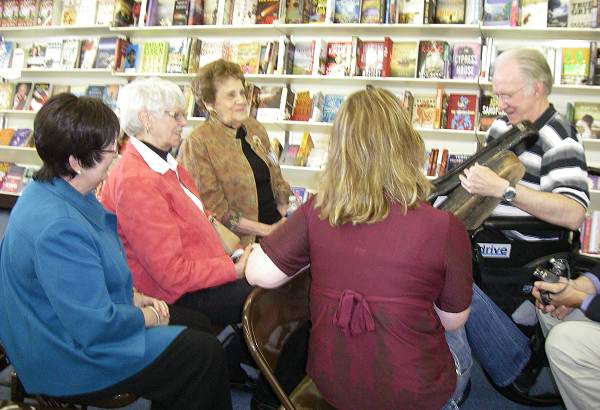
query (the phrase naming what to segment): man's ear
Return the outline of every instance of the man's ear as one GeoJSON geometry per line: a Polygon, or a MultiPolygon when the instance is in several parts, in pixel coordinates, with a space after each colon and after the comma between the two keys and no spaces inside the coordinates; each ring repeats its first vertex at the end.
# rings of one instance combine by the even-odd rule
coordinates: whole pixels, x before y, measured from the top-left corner
{"type": "Polygon", "coordinates": [[[79,174],[81,173],[81,169],[82,167],[80,161],[72,155],[70,155],[68,159],[68,162],[70,167],[75,173],[79,174]]]}

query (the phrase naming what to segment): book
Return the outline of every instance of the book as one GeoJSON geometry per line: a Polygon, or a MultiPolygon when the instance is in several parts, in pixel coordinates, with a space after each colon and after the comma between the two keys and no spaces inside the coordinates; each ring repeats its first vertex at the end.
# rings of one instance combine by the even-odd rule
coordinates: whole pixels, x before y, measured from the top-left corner
{"type": "Polygon", "coordinates": [[[218,0],[204,0],[203,17],[203,25],[216,25],[217,23],[218,0]]]}
{"type": "Polygon", "coordinates": [[[51,96],[54,96],[63,93],[69,93],[70,91],[70,86],[68,85],[57,84],[53,84],[51,88],[51,96]]]}
{"type": "Polygon", "coordinates": [[[326,46],[325,51],[326,55],[325,62],[324,74],[330,76],[350,76],[352,43],[350,42],[329,42],[326,46]]]}
{"type": "Polygon", "coordinates": [[[73,69],[78,66],[78,60],[80,52],[80,44],[79,40],[75,39],[63,39],[60,61],[60,66],[65,69],[73,69]]]}
{"type": "Polygon", "coordinates": [[[166,70],[167,73],[187,73],[189,52],[190,48],[190,38],[175,38],[169,40],[166,70]]]}
{"type": "Polygon", "coordinates": [[[322,122],[331,123],[335,120],[335,117],[344,100],[344,95],[324,95],[323,105],[322,122]]]}
{"type": "Polygon", "coordinates": [[[209,40],[205,41],[202,41],[200,54],[199,61],[199,67],[202,67],[207,64],[222,58],[227,59],[227,54],[228,42],[221,40],[209,40]]]}
{"type": "Polygon", "coordinates": [[[479,114],[479,131],[487,131],[495,120],[495,119],[504,114],[503,112],[499,111],[498,104],[498,98],[494,95],[483,94],[479,99],[480,103],[479,114]]]}
{"type": "Polygon", "coordinates": [[[11,146],[21,147],[25,145],[26,140],[28,139],[30,135],[32,130],[29,128],[18,128],[20,129],[16,129],[12,136],[8,145],[11,146]]]}
{"type": "Polygon", "coordinates": [[[429,129],[433,129],[433,125],[435,114],[435,98],[432,96],[416,96],[414,99],[413,112],[412,121],[413,127],[418,128],[429,129]]]}
{"type": "Polygon", "coordinates": [[[437,0],[435,11],[434,22],[438,24],[465,24],[465,16],[466,0],[437,0]]]}
{"type": "Polygon", "coordinates": [[[569,10],[567,20],[567,26],[571,28],[591,28],[598,25],[598,0],[569,0],[569,10]]]}
{"type": "Polygon", "coordinates": [[[479,75],[481,60],[481,44],[477,43],[456,43],[453,48],[452,59],[452,78],[456,79],[475,80],[479,75]]]}
{"type": "Polygon", "coordinates": [[[596,102],[574,102],[574,110],[573,121],[581,138],[592,138],[596,139],[600,138],[600,103],[596,102]]]}
{"type": "Polygon", "coordinates": [[[200,60],[202,44],[202,40],[199,38],[192,38],[190,46],[190,55],[188,63],[188,73],[192,74],[193,73],[197,73],[199,69],[200,65],[200,60]]]}
{"type": "Polygon", "coordinates": [[[435,172],[436,174],[438,160],[439,150],[438,148],[432,148],[430,152],[429,152],[427,164],[426,175],[429,176],[435,176],[435,172]]]}
{"type": "Polygon", "coordinates": [[[33,43],[27,51],[27,68],[45,68],[45,63],[46,43],[33,43]]]}
{"type": "Polygon", "coordinates": [[[272,24],[278,20],[278,16],[280,5],[280,0],[258,0],[257,3],[256,18],[255,20],[256,24],[272,24]]]}
{"type": "Polygon", "coordinates": [[[295,166],[306,166],[307,161],[311,151],[314,147],[314,143],[311,136],[310,132],[304,132],[299,146],[295,162],[295,166]]]}
{"type": "Polygon", "coordinates": [[[109,84],[104,87],[101,100],[102,99],[103,103],[110,107],[115,112],[117,108],[117,103],[120,87],[118,84],[109,84]]]}
{"type": "Polygon", "coordinates": [[[18,25],[24,27],[29,26],[33,26],[34,22],[36,22],[37,18],[37,4],[36,0],[20,0],[19,4],[19,8],[18,25]]]}
{"type": "Polygon", "coordinates": [[[148,41],[144,43],[141,64],[141,72],[160,73],[165,72],[168,52],[168,42],[158,40],[156,41],[148,41]]]}
{"type": "Polygon", "coordinates": [[[22,183],[25,167],[14,164],[10,164],[7,171],[2,180],[2,192],[11,193],[17,194],[21,192],[22,188],[22,183]]]}
{"type": "Polygon", "coordinates": [[[98,39],[81,39],[81,45],[79,57],[79,65],[81,69],[89,69],[93,68],[95,63],[98,44],[98,39]]]}
{"type": "MultiPolygon", "coordinates": [[[[14,136],[15,129],[11,128],[4,128],[0,130],[0,145],[3,145],[8,146],[9,143],[12,138],[13,134],[14,136]]],[[[5,174],[6,170],[4,170],[5,174]]]]}
{"type": "Polygon", "coordinates": [[[51,26],[53,22],[53,18],[54,4],[53,0],[41,0],[38,2],[38,6],[36,20],[36,26],[51,26]]]}
{"type": "Polygon", "coordinates": [[[385,0],[362,0],[361,9],[360,24],[383,24],[385,19],[385,0]]]}
{"type": "Polygon", "coordinates": [[[449,129],[462,130],[473,130],[475,126],[475,118],[477,107],[477,95],[450,94],[448,99],[447,120],[447,126],[449,129]]]}
{"type": "Polygon", "coordinates": [[[300,91],[296,92],[292,115],[291,119],[295,121],[308,121],[311,115],[312,107],[312,99],[309,91],[300,91]]]}
{"type": "Polygon", "coordinates": [[[287,95],[287,88],[284,86],[263,86],[261,90],[259,103],[256,120],[261,121],[280,121],[285,119],[284,116],[285,106],[287,95]]]}
{"type": "Polygon", "coordinates": [[[590,51],[589,47],[562,47],[562,54],[561,84],[585,84],[589,76],[589,71],[590,51]]]}
{"type": "Polygon", "coordinates": [[[103,95],[106,87],[105,86],[97,85],[91,85],[87,87],[85,94],[88,97],[95,98],[101,100],[102,100],[103,95]]]}
{"type": "Polygon", "coordinates": [[[176,0],[174,6],[172,21],[172,25],[176,26],[187,25],[188,23],[188,11],[190,4],[190,0],[176,0]]]}
{"type": "Polygon", "coordinates": [[[0,82],[0,109],[12,109],[13,99],[14,85],[9,83],[4,82],[0,82]]]}
{"type": "Polygon", "coordinates": [[[138,56],[138,44],[134,44],[128,43],[125,53],[124,72],[134,72],[137,70],[138,56]]]}
{"type": "Polygon", "coordinates": [[[173,26],[173,16],[175,5],[175,0],[157,0],[157,9],[153,21],[149,21],[151,26],[173,26]]]}
{"type": "Polygon", "coordinates": [[[255,24],[257,16],[257,0],[234,0],[233,6],[232,19],[231,24],[238,25],[255,24]]]}
{"type": "Polygon", "coordinates": [[[34,83],[32,93],[30,101],[29,110],[35,111],[37,112],[48,100],[50,96],[50,83],[34,83]]]}
{"type": "Polygon", "coordinates": [[[244,74],[257,74],[259,66],[259,59],[261,48],[260,43],[256,42],[250,43],[242,43],[238,44],[237,53],[237,62],[241,69],[244,74]]]}
{"type": "Polygon", "coordinates": [[[295,165],[296,161],[297,154],[299,149],[299,144],[286,144],[286,145],[283,150],[281,164],[284,165],[295,165]]]}
{"type": "Polygon", "coordinates": [[[451,65],[450,52],[450,48],[447,42],[443,41],[438,41],[422,40],[419,44],[418,71],[419,78],[448,78],[451,65]]]}
{"type": "Polygon", "coordinates": [[[406,117],[409,122],[412,122],[413,114],[414,101],[414,97],[411,91],[407,90],[405,90],[403,96],[402,103],[402,107],[405,111],[406,117]]]}
{"type": "Polygon", "coordinates": [[[188,11],[187,25],[200,25],[204,24],[204,0],[190,0],[188,11]]]}
{"type": "Polygon", "coordinates": [[[273,155],[274,158],[278,161],[280,160],[283,149],[283,147],[281,143],[278,138],[275,137],[271,139],[270,144],[270,151],[273,155]]]}
{"type": "Polygon", "coordinates": [[[2,11],[2,26],[7,27],[14,27],[18,25],[19,15],[19,0],[4,0],[4,3],[2,11]]]}
{"type": "Polygon", "coordinates": [[[360,23],[361,7],[361,0],[335,0],[334,23],[360,23]]]}
{"type": "Polygon", "coordinates": [[[393,42],[390,67],[390,76],[395,77],[399,77],[416,78],[416,73],[418,54],[418,46],[416,41],[397,41],[393,42]]]}
{"type": "Polygon", "coordinates": [[[360,56],[357,65],[357,74],[361,76],[374,77],[389,77],[390,73],[390,61],[393,45],[392,41],[389,37],[385,37],[383,41],[362,41],[359,48],[359,54],[360,56]]]}
{"type": "Polygon", "coordinates": [[[63,0],[62,11],[62,17],[61,19],[62,25],[75,25],[76,23],[78,7],[79,7],[79,0],[63,0]]]}
{"type": "Polygon", "coordinates": [[[29,102],[29,98],[32,86],[32,83],[28,82],[20,82],[15,85],[12,109],[15,110],[24,110],[28,107],[27,103],[29,102]]]}
{"type": "Polygon", "coordinates": [[[397,9],[397,15],[396,19],[398,24],[423,24],[424,20],[424,5],[426,0],[398,0],[397,9]]]}
{"type": "Polygon", "coordinates": [[[548,14],[547,27],[567,27],[567,20],[569,16],[569,0],[548,0],[548,14]]]}
{"type": "Polygon", "coordinates": [[[498,25],[511,25],[511,16],[512,0],[484,0],[484,4],[483,23],[484,26],[491,25],[491,26],[498,25]]]}
{"type": "Polygon", "coordinates": [[[113,19],[114,14],[115,2],[114,0],[98,0],[96,18],[95,24],[102,26],[107,26],[111,24],[113,19]]]}
{"type": "Polygon", "coordinates": [[[79,1],[75,24],[79,26],[91,26],[95,24],[96,18],[97,4],[97,0],[77,0],[79,1]]]}
{"type": "Polygon", "coordinates": [[[58,40],[54,40],[48,41],[45,45],[46,47],[44,55],[44,67],[47,68],[54,69],[61,68],[62,50],[63,43],[60,39],[58,40]]]}
{"type": "Polygon", "coordinates": [[[302,75],[311,75],[313,70],[314,58],[315,40],[311,41],[300,41],[295,43],[293,58],[293,65],[291,74],[302,75]]]}
{"type": "Polygon", "coordinates": [[[13,46],[14,46],[13,42],[9,41],[0,40],[0,69],[5,69],[11,67],[11,62],[13,51],[13,46]]]}
{"type": "Polygon", "coordinates": [[[520,0],[521,4],[520,17],[519,22],[520,26],[537,27],[547,27],[548,13],[548,0],[520,0]]]}
{"type": "Polygon", "coordinates": [[[248,108],[249,116],[253,118],[257,118],[257,113],[260,102],[260,97],[261,89],[256,84],[248,83],[246,85],[246,99],[248,102],[248,108]]]}
{"type": "Polygon", "coordinates": [[[133,25],[134,21],[134,16],[133,12],[134,0],[115,0],[114,7],[114,12],[113,16],[112,23],[115,27],[125,27],[133,25]]]}
{"type": "Polygon", "coordinates": [[[308,6],[308,23],[323,23],[327,21],[327,11],[329,0],[307,0],[308,6]]]}
{"type": "Polygon", "coordinates": [[[71,88],[69,89],[70,93],[78,97],[84,96],[87,95],[87,90],[88,86],[84,85],[74,85],[69,87],[71,88]]]}
{"type": "Polygon", "coordinates": [[[307,4],[310,0],[280,0],[286,2],[285,13],[285,24],[299,24],[306,23],[308,19],[307,4]]]}

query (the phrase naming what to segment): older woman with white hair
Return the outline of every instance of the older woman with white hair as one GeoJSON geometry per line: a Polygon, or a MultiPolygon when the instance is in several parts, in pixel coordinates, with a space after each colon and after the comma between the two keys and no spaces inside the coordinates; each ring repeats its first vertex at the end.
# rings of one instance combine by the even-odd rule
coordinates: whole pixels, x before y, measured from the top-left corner
{"type": "Polygon", "coordinates": [[[213,324],[226,325],[240,322],[243,302],[252,287],[243,279],[248,250],[236,263],[226,254],[214,229],[207,217],[207,211],[188,172],[177,163],[169,152],[180,143],[182,130],[186,123],[184,110],[185,102],[182,91],[176,84],[157,78],[136,80],[122,88],[118,102],[122,129],[131,137],[119,161],[107,177],[100,196],[105,207],[117,215],[119,235],[122,241],[135,286],[143,293],[164,300],[168,303],[195,309],[207,315],[213,324]]]}

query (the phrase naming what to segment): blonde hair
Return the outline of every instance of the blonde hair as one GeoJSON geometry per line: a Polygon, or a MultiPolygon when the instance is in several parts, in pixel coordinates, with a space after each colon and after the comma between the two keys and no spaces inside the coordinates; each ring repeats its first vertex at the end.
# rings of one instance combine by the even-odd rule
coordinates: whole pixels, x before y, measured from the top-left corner
{"type": "Polygon", "coordinates": [[[354,93],[347,98],[336,115],[329,144],[329,154],[326,168],[322,175],[315,206],[320,208],[320,218],[328,220],[332,226],[338,226],[348,222],[357,223],[374,223],[385,219],[389,213],[390,203],[396,203],[402,207],[405,212],[418,206],[418,201],[425,199],[431,187],[422,170],[425,160],[425,149],[423,139],[412,127],[399,99],[389,91],[379,88],[368,87],[367,89],[354,93]]]}

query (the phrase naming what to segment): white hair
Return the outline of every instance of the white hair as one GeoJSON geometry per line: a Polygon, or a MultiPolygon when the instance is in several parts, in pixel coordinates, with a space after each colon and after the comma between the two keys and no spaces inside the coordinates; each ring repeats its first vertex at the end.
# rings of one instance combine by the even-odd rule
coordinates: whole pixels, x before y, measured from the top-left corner
{"type": "Polygon", "coordinates": [[[544,55],[539,50],[528,48],[517,48],[508,50],[496,57],[495,66],[505,64],[510,61],[516,63],[518,68],[524,76],[529,86],[533,86],[535,82],[540,81],[542,82],[546,96],[552,92],[553,80],[552,72],[544,55]]]}
{"type": "Polygon", "coordinates": [[[182,91],[179,86],[169,81],[159,78],[145,78],[138,79],[126,85],[120,90],[117,104],[121,127],[129,136],[136,136],[145,129],[139,118],[139,113],[145,109],[152,115],[156,117],[162,116],[166,110],[171,110],[176,107],[181,109],[185,109],[185,99],[182,91]]]}

